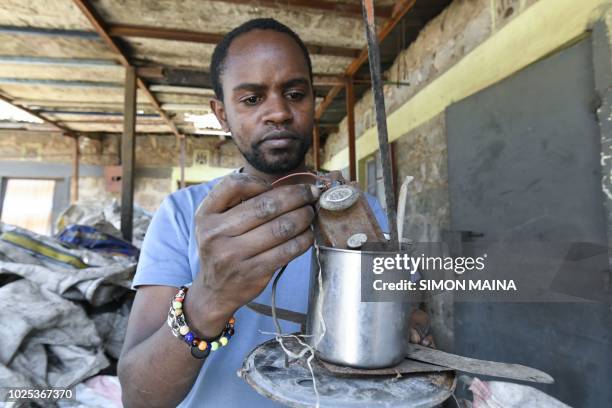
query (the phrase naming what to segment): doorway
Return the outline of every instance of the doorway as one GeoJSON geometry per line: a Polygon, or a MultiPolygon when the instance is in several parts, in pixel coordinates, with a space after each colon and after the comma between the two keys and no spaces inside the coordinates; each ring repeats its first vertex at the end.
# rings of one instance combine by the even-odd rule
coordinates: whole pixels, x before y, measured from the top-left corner
{"type": "Polygon", "coordinates": [[[44,235],[50,235],[52,231],[52,216],[56,181],[48,179],[28,179],[10,178],[5,180],[4,195],[2,205],[1,222],[14,225],[44,235]]]}

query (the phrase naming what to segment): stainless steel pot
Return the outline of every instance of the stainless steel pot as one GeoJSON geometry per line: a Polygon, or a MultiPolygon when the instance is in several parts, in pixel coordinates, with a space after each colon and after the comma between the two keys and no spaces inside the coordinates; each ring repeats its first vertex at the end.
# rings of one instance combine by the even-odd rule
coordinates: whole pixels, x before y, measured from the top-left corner
{"type": "Polygon", "coordinates": [[[314,249],[311,275],[308,312],[306,331],[308,342],[315,350],[318,357],[335,364],[360,368],[377,368],[388,367],[398,364],[404,358],[408,340],[409,319],[411,304],[388,302],[361,302],[361,258],[381,256],[381,253],[320,247],[318,260],[314,249]],[[319,263],[322,270],[319,275],[319,263]]]}

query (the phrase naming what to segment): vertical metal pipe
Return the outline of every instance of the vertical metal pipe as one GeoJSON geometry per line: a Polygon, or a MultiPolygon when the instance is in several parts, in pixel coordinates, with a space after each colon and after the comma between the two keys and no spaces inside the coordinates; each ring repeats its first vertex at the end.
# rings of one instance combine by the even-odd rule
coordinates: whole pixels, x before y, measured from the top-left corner
{"type": "Polygon", "coordinates": [[[313,141],[312,145],[314,166],[315,171],[320,171],[320,130],[318,120],[315,120],[313,131],[313,141]]]}
{"type": "Polygon", "coordinates": [[[80,157],[79,138],[77,134],[74,139],[72,167],[71,188],[71,203],[77,203],[79,196],[79,189],[78,185],[79,179],[79,167],[80,157]]]}
{"type": "Polygon", "coordinates": [[[354,114],[355,100],[353,78],[354,77],[350,76],[345,78],[347,120],[348,136],[349,171],[350,181],[356,181],[356,162],[355,139],[355,119],[354,114]]]}
{"type": "Polygon", "coordinates": [[[186,137],[184,136],[179,139],[180,153],[179,157],[180,175],[180,187],[181,189],[185,188],[186,184],[185,183],[185,162],[186,137]]]}
{"type": "Polygon", "coordinates": [[[374,8],[373,0],[362,0],[362,8],[368,46],[369,63],[372,81],[372,88],[374,96],[378,135],[379,144],[383,171],[383,178],[385,194],[386,208],[391,243],[399,245],[397,229],[397,216],[395,206],[395,194],[393,186],[392,173],[390,166],[391,158],[389,146],[381,70],[379,49],[375,27],[374,8]]]}
{"type": "Polygon", "coordinates": [[[121,203],[121,231],[124,239],[130,242],[132,241],[133,219],[134,175],[135,147],[136,101],[136,72],[134,67],[128,66],[126,69],[124,96],[124,129],[121,142],[122,174],[121,203]]]}

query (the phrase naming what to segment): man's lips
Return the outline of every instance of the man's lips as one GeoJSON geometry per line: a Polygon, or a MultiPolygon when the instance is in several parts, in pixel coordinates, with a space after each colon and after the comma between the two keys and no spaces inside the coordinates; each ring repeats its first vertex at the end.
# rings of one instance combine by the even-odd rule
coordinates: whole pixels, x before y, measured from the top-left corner
{"type": "Polygon", "coordinates": [[[298,136],[291,132],[285,131],[280,131],[266,134],[259,143],[260,145],[264,145],[271,148],[285,148],[289,146],[300,139],[298,136]]]}

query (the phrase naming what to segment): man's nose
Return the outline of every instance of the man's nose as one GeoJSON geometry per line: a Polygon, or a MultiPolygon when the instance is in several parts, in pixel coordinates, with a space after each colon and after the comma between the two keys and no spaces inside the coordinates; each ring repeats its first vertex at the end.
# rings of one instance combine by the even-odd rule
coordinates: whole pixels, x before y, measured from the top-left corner
{"type": "Polygon", "coordinates": [[[293,119],[293,115],[288,103],[287,99],[282,96],[274,96],[267,98],[266,103],[266,110],[264,116],[264,123],[271,125],[281,125],[289,122],[293,119]]]}

